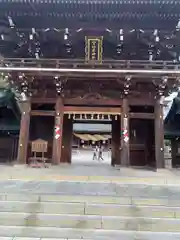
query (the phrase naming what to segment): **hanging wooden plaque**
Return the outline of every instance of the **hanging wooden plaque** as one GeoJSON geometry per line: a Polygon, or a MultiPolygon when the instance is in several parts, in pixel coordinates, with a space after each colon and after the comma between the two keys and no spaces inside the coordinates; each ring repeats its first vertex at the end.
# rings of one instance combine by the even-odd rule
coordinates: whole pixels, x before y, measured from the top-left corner
{"type": "Polygon", "coordinates": [[[86,63],[102,63],[103,46],[103,38],[101,35],[100,37],[86,36],[85,39],[85,59],[86,63]]]}

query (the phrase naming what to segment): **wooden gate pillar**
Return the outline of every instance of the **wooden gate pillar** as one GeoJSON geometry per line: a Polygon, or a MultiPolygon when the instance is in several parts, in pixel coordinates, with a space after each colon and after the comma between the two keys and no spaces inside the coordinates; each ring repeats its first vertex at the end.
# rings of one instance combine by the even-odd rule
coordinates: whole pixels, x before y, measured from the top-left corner
{"type": "Polygon", "coordinates": [[[128,99],[126,98],[125,97],[122,101],[122,106],[121,123],[121,135],[122,133],[121,140],[121,165],[125,167],[130,165],[130,158],[129,141],[129,108],[128,99]]]}
{"type": "Polygon", "coordinates": [[[20,164],[26,164],[27,160],[28,145],[29,141],[29,133],[30,119],[31,103],[29,98],[28,100],[21,103],[22,105],[22,109],[21,120],[20,127],[19,140],[18,151],[17,162],[20,164]]]}
{"type": "Polygon", "coordinates": [[[63,116],[64,118],[63,105],[62,99],[61,97],[57,97],[56,101],[55,112],[54,133],[53,144],[53,146],[52,163],[57,165],[58,164],[61,162],[62,150],[62,143],[63,125],[63,116]]]}
{"type": "Polygon", "coordinates": [[[72,150],[72,146],[73,130],[73,120],[71,117],[70,119],[68,115],[65,115],[64,118],[64,124],[63,133],[64,131],[63,137],[63,141],[62,158],[64,159],[62,159],[64,163],[71,163],[72,150]]]}
{"type": "Polygon", "coordinates": [[[111,163],[112,166],[116,165],[120,165],[121,161],[120,160],[119,154],[120,148],[120,122],[118,117],[117,121],[114,117],[112,120],[112,141],[111,143],[112,147],[112,151],[111,149],[112,153],[111,152],[112,156],[111,163]]]}
{"type": "Polygon", "coordinates": [[[163,112],[163,103],[161,103],[161,99],[159,96],[155,103],[155,151],[156,167],[157,169],[164,168],[164,129],[163,112]]]}

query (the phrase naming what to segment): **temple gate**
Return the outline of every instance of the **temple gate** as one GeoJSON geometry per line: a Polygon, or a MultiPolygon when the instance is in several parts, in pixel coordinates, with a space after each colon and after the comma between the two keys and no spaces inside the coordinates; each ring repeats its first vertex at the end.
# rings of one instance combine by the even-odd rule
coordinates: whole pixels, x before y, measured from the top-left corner
{"type": "Polygon", "coordinates": [[[19,164],[26,164],[31,156],[31,142],[40,139],[48,142],[46,156],[52,164],[57,165],[64,162],[71,163],[71,149],[73,122],[73,115],[99,115],[108,116],[109,122],[112,126],[111,141],[112,157],[111,166],[119,165],[126,167],[133,165],[144,166],[148,165],[157,168],[164,168],[164,142],[163,109],[164,98],[179,87],[179,63],[180,59],[179,38],[180,25],[177,10],[178,4],[172,1],[155,1],[148,3],[141,1],[107,1],[101,3],[96,1],[81,2],[55,1],[41,2],[33,1],[32,5],[38,8],[36,12],[30,10],[26,1],[21,1],[21,10],[16,0],[16,10],[10,2],[0,10],[2,18],[0,22],[0,65],[1,79],[15,95],[21,110],[21,119],[17,160],[19,164]],[[173,13],[169,15],[169,8],[173,13]],[[72,9],[81,9],[76,12],[72,9]],[[105,7],[107,14],[103,12],[105,7]]]}

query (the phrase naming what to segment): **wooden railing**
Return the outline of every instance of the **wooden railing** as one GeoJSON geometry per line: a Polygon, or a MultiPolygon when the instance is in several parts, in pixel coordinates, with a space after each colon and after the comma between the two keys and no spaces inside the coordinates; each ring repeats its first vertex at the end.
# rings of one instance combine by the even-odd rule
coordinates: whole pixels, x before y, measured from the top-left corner
{"type": "Polygon", "coordinates": [[[0,61],[0,66],[3,67],[37,67],[42,68],[40,67],[46,68],[44,67],[51,68],[83,68],[90,69],[88,68],[109,69],[150,69],[157,70],[161,69],[172,70],[176,70],[180,69],[180,64],[176,62],[170,61],[153,61],[131,60],[115,60],[111,59],[107,60],[103,60],[102,63],[89,63],[87,64],[84,59],[45,59],[25,58],[5,58],[0,61]]]}

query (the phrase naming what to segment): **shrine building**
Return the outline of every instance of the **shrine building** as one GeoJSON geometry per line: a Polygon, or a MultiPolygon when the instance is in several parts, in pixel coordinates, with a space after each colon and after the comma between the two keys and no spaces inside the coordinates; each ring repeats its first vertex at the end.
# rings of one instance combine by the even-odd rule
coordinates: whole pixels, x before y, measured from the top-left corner
{"type": "MultiPolygon", "coordinates": [[[[27,164],[32,156],[32,142],[40,140],[47,142],[47,150],[45,154],[52,164],[71,163],[72,155],[73,124],[77,123],[94,121],[99,123],[111,125],[111,165],[131,166],[152,166],[157,169],[166,167],[164,156],[164,127],[163,110],[164,98],[178,89],[180,81],[180,1],[176,0],[109,0],[65,0],[1,0],[0,7],[0,71],[1,93],[9,97],[10,104],[2,105],[3,111],[8,112],[7,121],[20,122],[19,134],[15,127],[10,132],[16,131],[16,140],[17,164],[27,164]]],[[[104,142],[106,138],[110,134],[104,133],[104,142]]],[[[78,133],[74,133],[79,137],[78,133]]]]}

